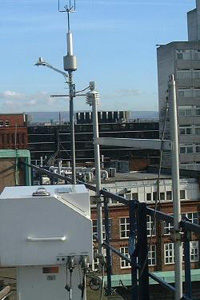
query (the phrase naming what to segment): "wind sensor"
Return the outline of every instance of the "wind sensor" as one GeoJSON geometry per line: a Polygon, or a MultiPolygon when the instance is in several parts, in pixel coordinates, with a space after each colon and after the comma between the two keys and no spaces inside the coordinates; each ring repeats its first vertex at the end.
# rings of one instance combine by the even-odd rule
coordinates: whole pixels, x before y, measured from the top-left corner
{"type": "Polygon", "coordinates": [[[63,1],[59,0],[58,1],[58,11],[61,12],[75,12],[76,8],[76,0],[68,0],[68,4],[63,4],[63,1]]]}

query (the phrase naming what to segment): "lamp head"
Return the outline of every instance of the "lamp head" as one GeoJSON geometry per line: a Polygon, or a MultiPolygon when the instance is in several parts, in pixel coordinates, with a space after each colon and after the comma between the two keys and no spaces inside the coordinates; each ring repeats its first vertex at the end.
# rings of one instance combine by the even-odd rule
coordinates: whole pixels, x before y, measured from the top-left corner
{"type": "Polygon", "coordinates": [[[37,63],[36,61],[35,66],[45,66],[46,64],[46,63],[42,57],[39,57],[37,63]]]}

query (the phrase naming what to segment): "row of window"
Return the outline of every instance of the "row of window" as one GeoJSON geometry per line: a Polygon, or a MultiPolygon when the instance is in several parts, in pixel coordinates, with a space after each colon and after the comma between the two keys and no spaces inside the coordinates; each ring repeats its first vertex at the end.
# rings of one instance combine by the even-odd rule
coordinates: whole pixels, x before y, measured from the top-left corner
{"type": "Polygon", "coordinates": [[[198,153],[200,153],[200,143],[193,143],[191,144],[180,144],[180,153],[183,154],[198,153]]]}
{"type": "Polygon", "coordinates": [[[200,170],[200,162],[194,162],[192,163],[183,163],[180,165],[181,169],[194,170],[200,170]]]}
{"type": "Polygon", "coordinates": [[[178,88],[177,95],[179,97],[185,97],[183,98],[187,97],[186,98],[190,97],[188,98],[196,97],[200,97],[200,88],[178,88]]]}
{"type": "Polygon", "coordinates": [[[179,131],[180,135],[199,135],[200,133],[200,126],[192,125],[180,125],[179,127],[179,131]]]}
{"type": "Polygon", "coordinates": [[[177,79],[200,79],[200,70],[198,69],[185,69],[183,70],[178,70],[177,73],[177,79]]]}
{"type": "MultiPolygon", "coordinates": [[[[119,231],[120,239],[127,239],[129,238],[130,228],[130,218],[128,217],[122,217],[120,218],[119,219],[119,231]]],[[[147,235],[148,237],[157,235],[156,234],[156,232],[155,225],[151,216],[147,216],[147,235]]],[[[199,224],[199,213],[197,212],[190,212],[182,214],[182,218],[185,217],[191,222],[194,224],[199,224]]],[[[170,234],[172,229],[173,229],[173,225],[170,223],[164,222],[163,233],[164,235],[168,235],[170,234]]],[[[97,220],[93,220],[93,234],[97,236],[98,229],[97,220]]],[[[112,237],[112,221],[113,220],[109,219],[109,233],[111,239],[112,237]]],[[[103,219],[103,229],[102,227],[103,235],[103,236],[104,241],[106,237],[105,230],[105,219],[103,219]]]]}
{"type": "Polygon", "coordinates": [[[200,106],[179,106],[178,109],[178,113],[180,117],[185,117],[189,116],[187,117],[196,116],[200,116],[200,106]]]}
{"type": "Polygon", "coordinates": [[[177,60],[200,60],[200,50],[194,49],[187,49],[185,50],[176,50],[176,56],[177,60]]]}
{"type": "MultiPolygon", "coordinates": [[[[148,202],[153,201],[158,201],[156,200],[165,201],[172,201],[172,191],[167,191],[163,192],[160,192],[158,198],[158,194],[157,192],[153,192],[145,193],[145,198],[144,200],[148,202]]],[[[119,196],[121,196],[127,199],[128,200],[139,200],[139,196],[138,193],[127,192],[125,193],[119,193],[119,196]]],[[[186,198],[186,191],[184,190],[180,190],[180,198],[181,200],[185,200],[186,198]]],[[[110,203],[117,203],[117,201],[115,200],[110,200],[110,203]]]]}
{"type": "Polygon", "coordinates": [[[9,133],[5,134],[0,134],[0,144],[4,144],[13,145],[21,143],[24,144],[25,142],[25,133],[18,133],[16,134],[12,133],[9,133]]]}
{"type": "Polygon", "coordinates": [[[5,120],[4,122],[4,120],[0,120],[0,127],[4,127],[2,126],[8,127],[10,125],[10,121],[9,120],[5,120]]]}
{"type": "MultiPolygon", "coordinates": [[[[174,256],[174,243],[165,243],[164,246],[164,264],[166,265],[173,264],[175,263],[174,256]]],[[[199,260],[199,242],[197,241],[191,241],[190,244],[190,261],[193,262],[198,262],[199,260]]],[[[156,245],[150,245],[148,253],[148,265],[150,266],[154,266],[157,264],[156,245]]],[[[121,258],[120,259],[120,267],[121,269],[130,268],[130,263],[128,263],[125,259],[121,258]]],[[[129,254],[128,247],[120,247],[120,251],[121,253],[129,258],[130,256],[129,254]]],[[[184,252],[183,254],[183,262],[184,260],[184,252]]]]}
{"type": "MultiPolygon", "coordinates": [[[[159,193],[155,192],[146,193],[146,200],[147,202],[152,201],[156,201],[158,200],[163,201],[167,200],[169,201],[173,200],[172,197],[172,191],[164,191],[166,192],[161,192],[160,191],[159,196],[158,198],[158,194],[159,193]]],[[[186,199],[186,195],[185,190],[180,190],[180,198],[181,200],[185,200],[186,199]]]]}

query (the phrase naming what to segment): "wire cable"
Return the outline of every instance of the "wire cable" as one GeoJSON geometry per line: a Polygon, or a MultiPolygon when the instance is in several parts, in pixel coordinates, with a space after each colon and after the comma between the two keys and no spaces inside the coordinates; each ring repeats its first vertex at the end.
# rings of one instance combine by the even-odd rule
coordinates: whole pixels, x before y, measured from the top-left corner
{"type": "Polygon", "coordinates": [[[167,120],[169,107],[168,108],[168,103],[166,100],[165,115],[164,122],[162,132],[161,140],[160,157],[158,174],[157,181],[157,189],[155,202],[153,219],[151,224],[150,222],[150,225],[151,233],[148,245],[148,248],[147,255],[144,262],[142,268],[141,266],[140,279],[144,271],[148,258],[148,254],[150,250],[151,244],[152,246],[152,241],[155,230],[156,218],[156,211],[160,202],[160,180],[162,167],[163,157],[163,150],[164,140],[166,129],[167,120]]]}

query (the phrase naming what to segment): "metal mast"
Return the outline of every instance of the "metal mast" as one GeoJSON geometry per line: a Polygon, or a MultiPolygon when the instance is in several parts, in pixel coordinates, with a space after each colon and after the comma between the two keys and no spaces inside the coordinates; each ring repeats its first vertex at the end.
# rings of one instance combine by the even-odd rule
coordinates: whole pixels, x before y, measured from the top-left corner
{"type": "Polygon", "coordinates": [[[174,75],[171,75],[169,81],[169,102],[170,124],[170,131],[172,147],[171,153],[172,161],[172,178],[173,200],[174,226],[174,235],[175,257],[175,300],[181,300],[183,292],[182,281],[182,247],[180,231],[181,211],[180,199],[179,176],[179,152],[178,129],[177,114],[176,91],[176,87],[174,77],[174,75]]]}
{"type": "Polygon", "coordinates": [[[59,12],[63,12],[67,13],[68,28],[67,37],[67,55],[63,57],[64,70],[68,72],[69,97],[70,104],[69,108],[70,112],[70,122],[71,144],[71,154],[72,174],[72,178],[73,184],[76,184],[76,173],[75,166],[76,162],[75,155],[75,137],[74,118],[74,105],[73,101],[75,96],[75,84],[73,84],[73,71],[77,71],[77,63],[76,56],[74,56],[73,51],[73,36],[71,31],[70,30],[70,13],[75,12],[76,4],[75,0],[74,1],[68,0],[68,5],[64,6],[63,10],[60,6],[60,0],[58,0],[58,8],[59,12]]]}

